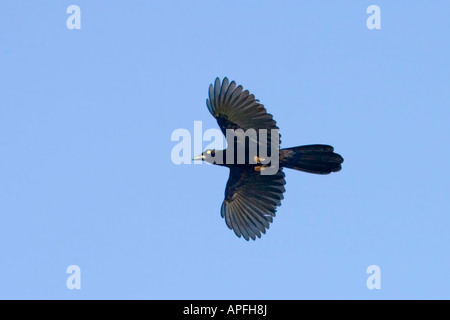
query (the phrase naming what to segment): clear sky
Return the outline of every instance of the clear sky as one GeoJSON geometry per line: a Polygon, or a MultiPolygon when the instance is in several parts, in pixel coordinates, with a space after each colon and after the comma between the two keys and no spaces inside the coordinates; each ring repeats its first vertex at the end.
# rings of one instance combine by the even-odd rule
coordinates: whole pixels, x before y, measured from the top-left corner
{"type": "Polygon", "coordinates": [[[450,298],[450,258],[449,143],[450,5],[448,1],[272,1],[253,0],[215,1],[9,1],[0,4],[0,298],[77,299],[290,299],[319,298],[336,299],[450,298]],[[286,195],[267,234],[254,242],[237,238],[219,215],[229,170],[209,165],[174,165],[171,160],[172,131],[181,127],[193,131],[194,121],[203,121],[203,130],[218,127],[205,105],[209,85],[216,77],[226,76],[250,90],[277,119],[284,147],[318,143],[331,144],[345,159],[342,171],[324,177],[286,169],[286,195]],[[68,30],[66,8],[73,3],[81,8],[81,30],[68,30]],[[381,30],[368,30],[366,8],[374,3],[381,8],[381,30]],[[368,265],[378,265],[381,270],[381,289],[368,290],[366,283],[368,265]],[[66,283],[68,265],[81,267],[81,289],[68,290],[66,283]]]}

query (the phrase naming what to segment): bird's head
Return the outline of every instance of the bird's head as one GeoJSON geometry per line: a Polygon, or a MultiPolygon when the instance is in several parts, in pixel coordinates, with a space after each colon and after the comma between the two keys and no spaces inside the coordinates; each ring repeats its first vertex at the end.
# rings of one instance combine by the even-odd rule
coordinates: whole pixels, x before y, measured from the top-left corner
{"type": "Polygon", "coordinates": [[[205,161],[211,163],[213,163],[215,159],[215,156],[216,150],[212,149],[207,149],[209,150],[206,150],[201,154],[193,158],[193,160],[200,160],[205,161]]]}

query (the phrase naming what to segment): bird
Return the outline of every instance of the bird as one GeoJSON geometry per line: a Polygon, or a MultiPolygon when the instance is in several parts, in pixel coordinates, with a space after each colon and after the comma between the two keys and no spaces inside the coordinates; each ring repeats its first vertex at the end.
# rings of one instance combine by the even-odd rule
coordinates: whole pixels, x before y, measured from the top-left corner
{"type": "Polygon", "coordinates": [[[216,120],[222,132],[227,138],[227,148],[223,150],[208,149],[192,159],[208,162],[220,166],[228,167],[230,171],[220,212],[225,221],[228,228],[234,231],[237,237],[247,240],[255,240],[265,234],[273,220],[284,196],[286,182],[284,168],[322,175],[340,171],[344,160],[342,156],[334,152],[334,148],[330,145],[318,144],[306,145],[282,149],[278,146],[281,142],[280,136],[276,137],[273,132],[278,133],[279,129],[273,117],[259,101],[250,92],[226,77],[221,81],[218,77],[210,84],[206,104],[209,111],[216,120]],[[262,141],[261,129],[269,130],[271,134],[267,136],[267,150],[258,144],[257,153],[253,158],[249,147],[252,137],[262,141]],[[270,174],[266,174],[266,169],[270,168],[261,153],[268,154],[273,146],[278,154],[278,167],[270,174]],[[238,138],[228,141],[227,132],[240,130],[247,132],[252,129],[256,131],[256,135],[250,135],[240,140],[238,138]],[[236,161],[236,151],[240,148],[246,152],[244,162],[236,161]],[[230,157],[230,148],[234,153],[230,157]]]}

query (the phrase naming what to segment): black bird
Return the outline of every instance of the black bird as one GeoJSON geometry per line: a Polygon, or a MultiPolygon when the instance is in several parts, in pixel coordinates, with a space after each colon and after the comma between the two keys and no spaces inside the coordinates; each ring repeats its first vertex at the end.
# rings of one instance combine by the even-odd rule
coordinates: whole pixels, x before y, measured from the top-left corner
{"type": "MultiPolygon", "coordinates": [[[[260,157],[262,151],[258,147],[258,156],[251,160],[249,149],[249,139],[246,139],[244,148],[245,152],[245,163],[238,164],[235,154],[233,163],[227,163],[226,158],[227,151],[230,147],[230,141],[226,150],[207,150],[193,160],[202,160],[230,168],[230,174],[225,191],[225,197],[221,209],[221,214],[229,228],[233,230],[238,237],[243,236],[246,240],[260,238],[262,233],[265,234],[276,213],[276,208],[281,205],[285,188],[285,175],[282,168],[288,168],[316,174],[327,174],[340,171],[343,158],[338,154],[333,152],[334,148],[328,145],[309,145],[280,149],[278,144],[277,149],[279,153],[279,169],[272,174],[262,174],[267,165],[263,164],[264,158],[260,157]]],[[[217,77],[214,84],[209,86],[209,98],[206,102],[209,111],[215,117],[222,132],[226,135],[228,129],[241,129],[245,130],[255,129],[257,133],[256,139],[260,139],[259,129],[279,129],[271,114],[267,113],[265,107],[251,94],[241,86],[225,77],[222,82],[217,77]]],[[[239,139],[234,139],[234,151],[238,150],[239,146],[239,139]]],[[[272,143],[271,134],[267,139],[269,151],[272,143]]]]}

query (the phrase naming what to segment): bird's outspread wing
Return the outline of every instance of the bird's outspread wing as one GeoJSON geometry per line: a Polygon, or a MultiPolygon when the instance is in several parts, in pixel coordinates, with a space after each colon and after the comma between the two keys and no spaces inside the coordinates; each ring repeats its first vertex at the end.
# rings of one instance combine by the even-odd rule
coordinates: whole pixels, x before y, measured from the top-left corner
{"type": "Polygon", "coordinates": [[[233,230],[238,237],[243,236],[246,240],[259,238],[269,227],[276,213],[276,207],[280,205],[285,191],[285,175],[281,169],[275,175],[262,175],[256,171],[238,167],[231,167],[230,173],[225,192],[225,197],[221,209],[221,215],[225,220],[228,227],[233,230]]]}
{"type": "Polygon", "coordinates": [[[215,83],[210,85],[209,90],[209,97],[206,101],[207,106],[209,111],[216,119],[224,135],[226,135],[226,129],[244,129],[242,130],[254,129],[258,132],[259,129],[278,129],[276,123],[271,114],[267,113],[265,108],[248,90],[244,90],[240,84],[238,87],[234,81],[229,82],[228,78],[225,77],[222,82],[217,77],[215,83]]]}

